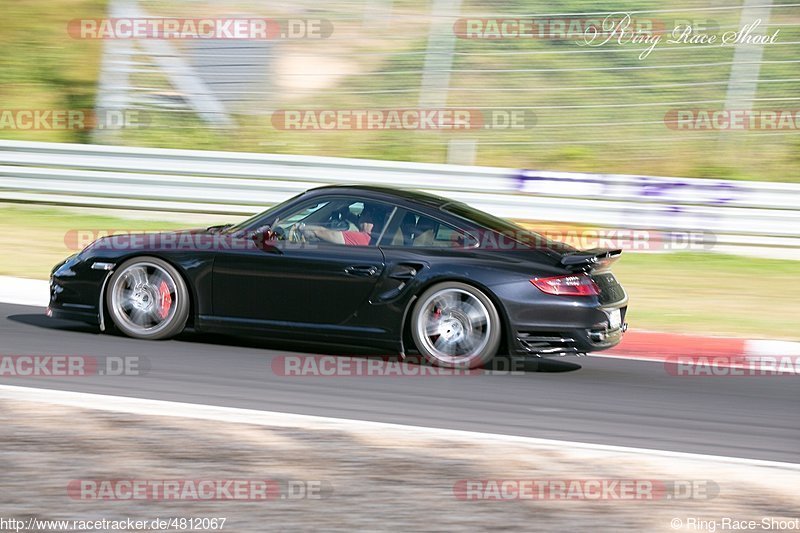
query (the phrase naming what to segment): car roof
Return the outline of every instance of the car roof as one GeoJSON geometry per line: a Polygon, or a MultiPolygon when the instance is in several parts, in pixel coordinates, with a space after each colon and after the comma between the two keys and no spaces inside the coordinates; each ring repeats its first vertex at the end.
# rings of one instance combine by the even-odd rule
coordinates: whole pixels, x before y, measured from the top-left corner
{"type": "Polygon", "coordinates": [[[448,203],[452,203],[452,200],[439,196],[414,190],[408,190],[385,186],[369,185],[330,185],[311,189],[306,193],[343,192],[372,193],[371,196],[380,196],[386,199],[390,198],[399,199],[420,203],[435,207],[440,207],[448,203]]]}

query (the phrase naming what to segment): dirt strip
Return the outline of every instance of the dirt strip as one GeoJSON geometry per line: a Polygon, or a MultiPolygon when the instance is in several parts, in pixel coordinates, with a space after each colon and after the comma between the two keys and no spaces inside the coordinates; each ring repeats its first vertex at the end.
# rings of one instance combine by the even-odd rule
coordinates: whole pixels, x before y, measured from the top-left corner
{"type": "Polygon", "coordinates": [[[321,530],[326,531],[470,531],[487,529],[537,531],[711,531],[724,529],[723,521],[755,520],[756,530],[795,531],[794,521],[800,514],[800,470],[765,466],[742,465],[714,459],[656,457],[633,452],[579,449],[518,440],[499,445],[496,439],[442,436],[428,430],[312,430],[89,410],[28,401],[2,400],[0,404],[0,519],[37,517],[45,519],[100,520],[226,517],[224,531],[240,532],[321,530]],[[193,499],[188,486],[216,480],[269,480],[268,497],[250,501],[228,498],[228,493],[216,491],[219,500],[193,499]],[[97,500],[92,497],[129,497],[125,482],[152,482],[151,487],[165,480],[182,481],[180,499],[165,501],[158,488],[136,494],[139,499],[97,500]],[[626,495],[625,487],[637,487],[626,495]]]}

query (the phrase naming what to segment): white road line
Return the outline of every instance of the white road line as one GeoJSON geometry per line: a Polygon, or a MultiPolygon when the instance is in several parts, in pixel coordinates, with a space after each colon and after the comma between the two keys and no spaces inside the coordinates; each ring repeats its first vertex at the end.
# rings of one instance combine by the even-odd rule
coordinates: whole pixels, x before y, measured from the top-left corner
{"type": "Polygon", "coordinates": [[[635,361],[653,362],[664,363],[665,361],[665,357],[660,355],[655,355],[651,357],[639,355],[635,356],[630,356],[620,353],[608,353],[598,352],[588,354],[589,357],[598,358],[621,359],[635,361]]]}
{"type": "Polygon", "coordinates": [[[0,303],[46,307],[49,301],[49,282],[44,280],[39,280],[5,276],[0,276],[0,303]]]}
{"type": "Polygon", "coordinates": [[[800,357],[800,343],[791,341],[773,340],[747,340],[745,346],[745,351],[749,356],[760,357],[800,357]]]}
{"type": "MultiPolygon", "coordinates": [[[[764,355],[757,355],[748,351],[746,356],[740,356],[734,353],[730,356],[718,355],[701,355],[696,356],[682,355],[657,355],[649,356],[643,355],[629,356],[622,353],[590,353],[589,357],[627,360],[676,365],[683,367],[701,367],[706,372],[690,373],[686,375],[706,376],[719,375],[723,376],[728,375],[735,376],[739,375],[754,376],[800,375],[798,355],[776,356],[774,350],[766,349],[764,355]],[[731,369],[742,370],[746,373],[720,373],[720,369],[731,369]]],[[[764,341],[768,343],[785,341],[764,341]]],[[[798,344],[790,342],[786,344],[798,344]]]]}
{"type": "Polygon", "coordinates": [[[0,399],[46,403],[82,408],[152,416],[167,416],[266,426],[299,428],[315,430],[360,431],[375,432],[398,430],[423,436],[478,440],[488,443],[516,443],[537,445],[560,449],[567,448],[624,453],[633,453],[652,456],[690,459],[735,464],[780,468],[800,471],[800,464],[772,461],[650,449],[577,442],[467,431],[425,427],[265,411],[166,401],[13,386],[0,385],[0,399]]]}

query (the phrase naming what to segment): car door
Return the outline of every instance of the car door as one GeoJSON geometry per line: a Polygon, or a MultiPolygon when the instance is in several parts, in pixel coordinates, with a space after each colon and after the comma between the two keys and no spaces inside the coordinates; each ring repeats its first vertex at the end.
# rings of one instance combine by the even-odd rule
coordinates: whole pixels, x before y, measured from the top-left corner
{"type": "MultiPolygon", "coordinates": [[[[223,251],[216,256],[213,271],[213,307],[215,316],[283,324],[334,325],[346,322],[369,297],[384,268],[383,253],[373,244],[362,246],[352,246],[321,241],[302,244],[278,241],[275,247],[223,251]]],[[[313,201],[325,207],[300,206],[301,215],[289,214],[286,218],[293,226],[316,217],[312,222],[319,223],[320,217],[336,216],[340,220],[342,209],[364,201],[356,198],[318,198],[313,201]],[[303,209],[310,210],[311,214],[304,214],[303,209]]]]}
{"type": "Polygon", "coordinates": [[[375,301],[386,301],[395,299],[413,285],[415,279],[428,265],[429,258],[436,256],[444,259],[455,250],[473,247],[477,242],[471,235],[437,218],[415,211],[399,207],[381,242],[381,249],[384,255],[385,271],[381,284],[376,291],[375,301]]]}

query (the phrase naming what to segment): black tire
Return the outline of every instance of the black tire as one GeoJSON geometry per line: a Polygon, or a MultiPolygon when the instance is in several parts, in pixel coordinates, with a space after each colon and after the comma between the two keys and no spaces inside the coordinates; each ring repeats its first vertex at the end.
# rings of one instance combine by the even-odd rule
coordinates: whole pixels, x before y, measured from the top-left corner
{"type": "Polygon", "coordinates": [[[134,258],[122,264],[111,277],[106,292],[106,304],[108,312],[116,329],[129,337],[152,340],[168,339],[182,332],[186,325],[190,308],[189,294],[185,282],[180,274],[172,265],[156,257],[143,256],[134,258]],[[151,284],[149,271],[154,276],[151,284]],[[145,284],[142,279],[148,280],[145,284]]]}
{"type": "Polygon", "coordinates": [[[444,282],[432,286],[419,297],[413,309],[410,327],[415,346],[422,356],[433,365],[451,368],[475,368],[485,366],[496,354],[500,345],[502,334],[502,322],[496,307],[488,296],[474,286],[459,282],[444,282]],[[480,326],[481,321],[485,321],[485,326],[480,326]]]}

